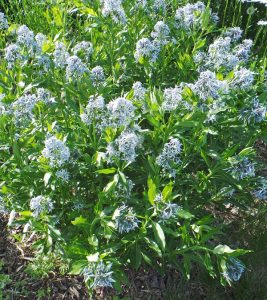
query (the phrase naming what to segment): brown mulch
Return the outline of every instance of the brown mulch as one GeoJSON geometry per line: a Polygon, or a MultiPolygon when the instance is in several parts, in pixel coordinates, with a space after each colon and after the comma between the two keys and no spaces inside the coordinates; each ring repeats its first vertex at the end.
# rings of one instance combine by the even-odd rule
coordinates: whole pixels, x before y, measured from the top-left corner
{"type": "Polygon", "coordinates": [[[64,299],[71,300],[75,300],[77,299],[82,300],[89,299],[88,293],[81,277],[55,274],[51,274],[48,278],[40,279],[34,279],[24,272],[27,265],[31,258],[31,254],[29,249],[22,249],[14,240],[8,231],[6,218],[0,216],[0,230],[1,234],[0,243],[0,258],[4,264],[2,272],[6,275],[10,275],[11,283],[5,288],[4,295],[4,299],[9,300],[9,299],[20,300],[24,299],[35,300],[35,299],[58,300],[64,299]],[[46,296],[42,297],[42,293],[44,293],[49,292],[49,297],[46,293],[46,296]]]}

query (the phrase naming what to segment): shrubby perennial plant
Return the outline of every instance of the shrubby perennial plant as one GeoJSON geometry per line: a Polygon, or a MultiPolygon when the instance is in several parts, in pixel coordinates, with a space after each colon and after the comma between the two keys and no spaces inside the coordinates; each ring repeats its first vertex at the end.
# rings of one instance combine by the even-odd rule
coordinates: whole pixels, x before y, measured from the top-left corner
{"type": "Polygon", "coordinates": [[[258,139],[266,139],[266,58],[259,55],[257,60],[253,60],[254,54],[253,41],[246,37],[246,31],[238,27],[220,29],[218,15],[202,2],[178,5],[178,1],[155,0],[151,1],[101,0],[95,1],[77,1],[79,5],[62,3],[63,13],[59,11],[54,23],[59,32],[22,24],[13,24],[4,13],[0,12],[0,43],[1,47],[0,74],[0,150],[0,213],[13,213],[13,224],[19,223],[36,235],[36,251],[45,254],[54,252],[67,262],[70,274],[82,274],[89,289],[100,287],[118,287],[125,279],[125,267],[137,268],[145,264],[161,272],[172,266],[189,279],[191,270],[198,262],[214,278],[219,278],[223,285],[238,281],[247,269],[237,257],[246,254],[247,250],[229,248],[212,213],[214,207],[226,213],[226,207],[231,205],[245,211],[253,205],[265,206],[267,197],[267,184],[261,173],[262,167],[253,147],[258,139]]]}

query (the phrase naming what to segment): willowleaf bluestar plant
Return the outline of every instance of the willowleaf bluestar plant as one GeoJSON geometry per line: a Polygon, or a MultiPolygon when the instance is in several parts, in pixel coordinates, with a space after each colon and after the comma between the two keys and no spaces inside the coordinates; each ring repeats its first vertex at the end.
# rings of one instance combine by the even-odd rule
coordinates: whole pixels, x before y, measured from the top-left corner
{"type": "Polygon", "coordinates": [[[226,280],[230,281],[239,281],[241,277],[245,270],[245,266],[244,265],[240,260],[233,258],[229,258],[226,263],[226,270],[223,274],[226,280]]]}
{"type": "Polygon", "coordinates": [[[43,88],[38,88],[37,91],[37,101],[40,101],[46,104],[50,104],[55,102],[55,98],[51,96],[50,92],[47,90],[43,88]]]}
{"type": "Polygon", "coordinates": [[[163,197],[161,194],[158,194],[154,200],[156,212],[159,218],[160,222],[164,223],[168,223],[169,221],[173,221],[177,220],[177,214],[178,212],[182,207],[175,203],[168,202],[164,202],[163,197]]]}
{"type": "Polygon", "coordinates": [[[11,108],[12,111],[15,119],[16,124],[24,123],[27,120],[29,120],[33,118],[33,110],[37,101],[36,95],[34,94],[28,94],[20,97],[14,102],[12,103],[11,108]]]}
{"type": "MultiPolygon", "coordinates": [[[[184,6],[177,9],[175,14],[176,24],[178,28],[181,28],[187,31],[191,31],[194,28],[198,29],[203,27],[201,27],[202,16],[206,8],[204,3],[199,1],[197,3],[193,4],[187,4],[184,6]]],[[[211,13],[211,9],[210,11],[212,19],[215,23],[218,21],[218,17],[215,13],[211,13]]]]}
{"type": "Polygon", "coordinates": [[[57,175],[55,176],[64,182],[68,182],[70,177],[69,172],[65,169],[61,169],[57,171],[56,171],[55,175],[57,175]]]}
{"type": "Polygon", "coordinates": [[[30,208],[33,212],[33,216],[36,217],[38,217],[41,213],[45,212],[48,213],[52,211],[54,207],[52,200],[50,198],[40,195],[39,196],[33,197],[30,201],[30,208]]]}
{"type": "Polygon", "coordinates": [[[42,51],[43,46],[47,40],[47,38],[44,34],[40,33],[39,33],[35,36],[36,46],[36,52],[37,52],[41,53],[42,51]]]}
{"type": "Polygon", "coordinates": [[[124,200],[126,198],[130,198],[132,193],[133,187],[134,189],[134,185],[133,181],[127,178],[127,179],[126,183],[122,183],[120,182],[118,183],[114,192],[114,196],[116,199],[120,199],[124,200]]]}
{"type": "Polygon", "coordinates": [[[234,71],[234,77],[230,82],[229,84],[232,89],[240,89],[242,90],[251,88],[253,86],[254,78],[254,72],[253,72],[248,69],[244,67],[240,67],[242,68],[236,69],[234,71]]]}
{"type": "Polygon", "coordinates": [[[227,110],[227,106],[226,103],[221,99],[219,99],[214,101],[207,106],[208,108],[207,114],[207,118],[205,122],[206,123],[212,123],[216,122],[218,117],[219,113],[224,111],[227,110]]]}
{"type": "Polygon", "coordinates": [[[55,45],[55,49],[53,54],[54,58],[53,60],[55,65],[55,67],[60,68],[65,68],[66,64],[67,64],[67,60],[69,57],[70,56],[64,43],[60,42],[56,42],[55,45]]]}
{"type": "Polygon", "coordinates": [[[183,100],[182,95],[183,88],[181,86],[177,86],[174,88],[166,88],[164,91],[164,100],[162,104],[162,107],[164,111],[169,111],[169,112],[174,110],[181,104],[183,100]]]}
{"type": "Polygon", "coordinates": [[[237,42],[238,41],[242,38],[243,30],[239,27],[231,27],[233,28],[229,28],[224,34],[224,36],[229,37],[233,42],[237,42]]]}
{"type": "Polygon", "coordinates": [[[8,27],[8,22],[6,17],[4,13],[0,12],[0,30],[7,29],[8,29],[9,25],[8,27]]]}
{"type": "Polygon", "coordinates": [[[23,25],[19,27],[17,33],[17,41],[18,45],[23,47],[27,48],[28,51],[34,51],[35,48],[37,44],[36,43],[34,33],[25,25],[23,25]]]}
{"type": "Polygon", "coordinates": [[[132,103],[132,102],[122,97],[120,97],[108,103],[107,108],[109,116],[109,120],[111,128],[112,127],[120,127],[122,126],[126,127],[131,123],[135,116],[135,107],[132,103]]]}
{"type": "Polygon", "coordinates": [[[220,37],[215,40],[209,47],[207,53],[198,52],[194,55],[194,59],[195,63],[199,65],[198,70],[205,70],[207,69],[212,70],[218,70],[223,73],[227,73],[242,64],[246,63],[248,59],[250,54],[251,44],[251,40],[244,40],[241,44],[237,44],[234,48],[233,45],[237,40],[239,36],[238,32],[241,34],[236,28],[230,28],[229,31],[224,34],[224,37],[220,37]]]}
{"type": "Polygon", "coordinates": [[[21,54],[20,53],[20,47],[16,44],[11,44],[5,48],[5,55],[4,57],[8,64],[8,69],[12,69],[17,61],[19,62],[22,58],[21,54]]]}
{"type": "Polygon", "coordinates": [[[158,21],[154,27],[154,31],[151,33],[151,37],[160,44],[164,45],[168,43],[169,40],[170,30],[167,24],[166,24],[162,21],[158,21]]]}
{"type": "Polygon", "coordinates": [[[260,200],[267,200],[267,180],[264,178],[260,178],[260,180],[256,188],[252,191],[252,195],[256,198],[260,200]]]}
{"type": "Polygon", "coordinates": [[[102,261],[95,263],[90,263],[90,265],[85,268],[84,267],[83,274],[85,282],[89,285],[90,288],[103,287],[112,287],[112,286],[115,281],[112,277],[113,272],[112,269],[112,264],[106,264],[102,261]]]}
{"type": "Polygon", "coordinates": [[[132,88],[134,92],[133,97],[134,99],[140,101],[140,100],[144,100],[144,98],[147,92],[146,88],[143,87],[142,83],[138,81],[133,84],[132,88]]]}
{"type": "Polygon", "coordinates": [[[231,42],[232,42],[230,37],[226,37],[224,38],[220,37],[214,41],[214,43],[209,46],[208,53],[206,60],[206,66],[212,68],[216,70],[220,69],[222,67],[229,71],[230,70],[234,68],[239,62],[239,61],[238,57],[231,52],[231,42]]]}
{"type": "Polygon", "coordinates": [[[109,144],[107,148],[107,156],[111,159],[114,157],[130,163],[134,162],[137,156],[136,150],[141,147],[142,138],[139,136],[133,131],[132,131],[126,130],[128,131],[123,131],[119,137],[112,143],[109,144]]]}
{"type": "Polygon", "coordinates": [[[89,100],[84,112],[80,115],[82,122],[83,122],[88,125],[92,124],[94,120],[96,123],[93,125],[99,130],[103,130],[107,127],[106,120],[106,110],[105,101],[103,97],[101,96],[90,96],[89,100]]]}
{"type": "Polygon", "coordinates": [[[222,81],[217,79],[215,73],[208,70],[200,73],[198,80],[191,86],[194,93],[199,96],[200,99],[205,101],[209,98],[218,99],[221,95],[229,93],[228,92],[228,85],[226,81],[222,80],[222,81]]]}
{"type": "Polygon", "coordinates": [[[125,233],[127,233],[136,229],[137,227],[138,229],[138,223],[140,222],[136,217],[136,215],[132,207],[128,207],[127,205],[123,204],[123,205],[116,209],[116,211],[114,213],[113,218],[115,221],[115,227],[118,231],[120,234],[125,233]]]}
{"type": "Polygon", "coordinates": [[[34,62],[34,66],[36,66],[40,68],[39,73],[40,76],[46,73],[51,69],[52,61],[48,55],[46,54],[39,54],[41,55],[36,55],[35,58],[34,62]]]}
{"type": "Polygon", "coordinates": [[[127,18],[124,10],[122,6],[122,0],[101,0],[101,1],[103,5],[102,11],[102,15],[105,17],[111,17],[115,23],[122,24],[126,24],[127,20],[127,18]]]}
{"type": "Polygon", "coordinates": [[[165,144],[161,153],[156,159],[156,163],[160,166],[161,166],[164,172],[169,173],[171,177],[175,177],[176,173],[175,167],[179,164],[181,163],[180,155],[181,151],[182,145],[178,139],[176,138],[171,138],[169,142],[165,144]]]}
{"type": "Polygon", "coordinates": [[[138,41],[137,40],[136,49],[134,56],[137,63],[141,58],[143,58],[147,59],[151,62],[155,62],[157,60],[160,50],[160,46],[158,43],[147,38],[143,38],[138,41]]]}
{"type": "Polygon", "coordinates": [[[249,58],[251,52],[251,48],[253,44],[253,41],[249,39],[244,39],[242,43],[237,45],[233,50],[234,54],[238,57],[239,61],[244,62],[246,62],[249,58]]]}
{"type": "Polygon", "coordinates": [[[104,82],[105,80],[105,76],[103,68],[101,66],[97,66],[95,67],[91,70],[90,77],[92,82],[94,86],[98,86],[104,82]]]}
{"type": "Polygon", "coordinates": [[[79,57],[82,58],[84,57],[87,63],[89,61],[93,53],[93,47],[92,43],[85,41],[83,41],[77,44],[76,44],[72,50],[74,55],[79,57]]]}
{"type": "Polygon", "coordinates": [[[241,180],[248,177],[254,177],[255,175],[255,164],[250,160],[247,157],[237,156],[232,159],[231,164],[232,166],[228,169],[233,177],[238,180],[241,180]]]}
{"type": "Polygon", "coordinates": [[[166,11],[166,4],[165,0],[153,0],[153,4],[152,8],[155,13],[163,12],[164,15],[166,11]]]}
{"type": "Polygon", "coordinates": [[[245,116],[245,118],[250,124],[250,122],[259,123],[265,120],[266,120],[267,108],[267,106],[260,103],[259,99],[260,98],[256,97],[250,102],[250,107],[246,109],[245,109],[241,116],[241,117],[245,116]]]}
{"type": "Polygon", "coordinates": [[[66,70],[66,77],[67,79],[78,80],[86,73],[90,72],[89,71],[85,64],[82,62],[80,58],[74,55],[67,58],[66,65],[67,63],[66,70]]]}
{"type": "Polygon", "coordinates": [[[56,166],[60,167],[61,166],[65,163],[69,161],[70,156],[70,152],[68,147],[60,140],[58,139],[54,136],[47,138],[45,142],[45,147],[42,152],[42,154],[45,158],[49,160],[49,163],[51,167],[55,167],[56,166]]]}

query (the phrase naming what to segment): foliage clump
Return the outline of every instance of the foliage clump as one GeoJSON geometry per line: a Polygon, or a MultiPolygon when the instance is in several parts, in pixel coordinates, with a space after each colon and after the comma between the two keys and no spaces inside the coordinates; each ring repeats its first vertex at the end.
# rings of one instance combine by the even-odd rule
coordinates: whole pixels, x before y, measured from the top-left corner
{"type": "Polygon", "coordinates": [[[1,183],[0,211],[16,211],[20,217],[13,221],[22,224],[41,238],[34,243],[39,254],[32,268],[44,275],[51,269],[51,260],[41,266],[41,259],[55,253],[70,264],[70,273],[83,275],[89,288],[100,287],[117,287],[126,279],[123,271],[127,265],[137,269],[145,263],[163,273],[170,264],[189,278],[193,264],[201,264],[213,278],[220,278],[222,285],[239,280],[246,268],[238,258],[248,251],[227,247],[221,234],[221,227],[208,212],[207,207],[215,203],[223,210],[229,204],[247,210],[254,201],[264,205],[267,193],[266,181],[257,172],[262,168],[253,148],[255,140],[266,137],[266,59],[254,59],[252,50],[253,40],[243,38],[243,31],[238,27],[218,29],[218,16],[202,2],[178,6],[175,1],[134,1],[104,0],[92,2],[88,7],[81,1],[74,1],[72,9],[66,4],[54,4],[52,11],[57,24],[62,30],[55,34],[52,30],[47,34],[35,32],[23,24],[11,24],[2,12],[0,16],[0,44],[2,48],[0,97],[1,183]],[[72,10],[80,13],[81,20],[71,15],[72,10]],[[64,14],[57,9],[62,5],[64,14]]]}

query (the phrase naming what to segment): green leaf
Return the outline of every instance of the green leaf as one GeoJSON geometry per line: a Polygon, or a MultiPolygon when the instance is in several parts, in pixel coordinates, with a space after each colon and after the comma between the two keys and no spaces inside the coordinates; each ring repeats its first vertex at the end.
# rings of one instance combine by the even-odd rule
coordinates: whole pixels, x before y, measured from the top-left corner
{"type": "Polygon", "coordinates": [[[187,211],[183,209],[179,209],[181,210],[178,210],[178,216],[185,219],[190,219],[194,218],[194,215],[187,211]]]}
{"type": "Polygon", "coordinates": [[[168,198],[169,200],[172,194],[173,184],[171,181],[170,183],[165,186],[162,192],[162,194],[164,201],[168,200],[168,198]]]}
{"type": "Polygon", "coordinates": [[[99,246],[98,245],[98,238],[94,235],[90,236],[89,235],[88,240],[89,244],[95,247],[99,246]]]}
{"type": "Polygon", "coordinates": [[[242,156],[247,156],[255,154],[255,150],[251,147],[248,147],[244,149],[238,154],[242,156]]]}
{"type": "Polygon", "coordinates": [[[96,171],[96,173],[101,174],[111,174],[116,172],[118,170],[115,168],[108,168],[106,169],[101,169],[96,171]]]}
{"type": "Polygon", "coordinates": [[[153,265],[152,261],[149,256],[148,256],[144,253],[143,252],[141,253],[144,260],[148,265],[152,266],[153,265]]]}
{"type": "Polygon", "coordinates": [[[195,121],[185,120],[186,121],[179,122],[174,126],[177,127],[181,127],[188,128],[197,127],[199,123],[200,122],[195,121]]]}
{"type": "Polygon", "coordinates": [[[62,18],[62,14],[59,8],[60,7],[53,6],[52,9],[52,11],[55,23],[57,26],[61,26],[63,25],[62,18]]]}
{"type": "Polygon", "coordinates": [[[120,171],[119,172],[120,177],[125,185],[126,183],[127,185],[127,180],[125,174],[120,171]]]}
{"type": "Polygon", "coordinates": [[[194,51],[195,51],[203,47],[203,45],[204,47],[206,43],[206,39],[200,39],[199,41],[198,39],[194,47],[194,51]]]}
{"type": "Polygon", "coordinates": [[[161,249],[164,251],[165,249],[166,244],[164,231],[163,230],[159,224],[155,222],[154,223],[153,221],[152,226],[156,240],[161,249]]]}
{"type": "Polygon", "coordinates": [[[103,191],[107,193],[114,189],[118,182],[118,174],[116,174],[111,182],[110,182],[104,187],[103,191]]]}
{"type": "Polygon", "coordinates": [[[32,212],[30,211],[21,211],[19,214],[22,216],[28,217],[32,215],[32,212]]]}
{"type": "Polygon", "coordinates": [[[74,275],[79,275],[88,264],[88,262],[84,259],[82,260],[78,260],[74,262],[71,266],[71,268],[69,274],[74,275]]]}
{"type": "Polygon", "coordinates": [[[191,266],[191,262],[190,257],[189,255],[185,255],[184,258],[184,264],[185,272],[187,279],[190,279],[191,266]]]}
{"type": "Polygon", "coordinates": [[[156,196],[156,186],[153,181],[152,178],[148,178],[147,185],[148,183],[148,198],[149,202],[153,205],[154,204],[154,200],[156,196]]]}
{"type": "Polygon", "coordinates": [[[131,261],[135,269],[138,269],[140,267],[142,259],[140,246],[139,246],[136,242],[132,248],[131,255],[131,261]]]}
{"type": "Polygon", "coordinates": [[[87,219],[82,216],[78,216],[80,217],[76,217],[75,220],[71,221],[72,224],[76,226],[84,225],[88,224],[88,223],[87,219]]]}
{"type": "Polygon", "coordinates": [[[147,114],[146,118],[150,124],[157,128],[161,127],[160,126],[160,122],[153,117],[154,116],[148,115],[147,114]]]}

